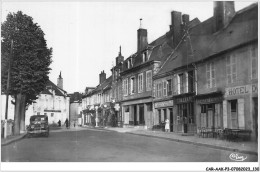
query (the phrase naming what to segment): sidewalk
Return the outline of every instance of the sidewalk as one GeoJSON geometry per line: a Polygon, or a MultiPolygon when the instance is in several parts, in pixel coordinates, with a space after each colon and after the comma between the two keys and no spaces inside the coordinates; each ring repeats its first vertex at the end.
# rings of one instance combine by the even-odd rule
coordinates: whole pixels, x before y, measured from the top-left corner
{"type": "Polygon", "coordinates": [[[1,139],[1,146],[4,146],[16,141],[23,139],[26,135],[26,133],[21,133],[23,134],[17,135],[8,136],[6,139],[2,138],[1,139]]]}
{"type": "Polygon", "coordinates": [[[103,129],[111,130],[123,133],[127,133],[130,134],[156,138],[179,142],[201,146],[204,146],[212,148],[225,150],[243,153],[258,155],[258,146],[257,142],[249,141],[239,142],[235,142],[217,139],[215,138],[202,138],[195,135],[194,136],[188,135],[190,136],[183,136],[180,134],[169,132],[168,133],[160,131],[154,131],[135,128],[105,128],[103,129]]]}

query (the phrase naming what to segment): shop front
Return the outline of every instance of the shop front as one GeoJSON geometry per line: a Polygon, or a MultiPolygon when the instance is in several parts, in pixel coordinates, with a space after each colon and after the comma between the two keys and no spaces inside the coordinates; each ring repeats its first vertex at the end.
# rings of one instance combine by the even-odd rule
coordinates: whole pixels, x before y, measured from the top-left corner
{"type": "Polygon", "coordinates": [[[174,112],[176,115],[176,119],[175,121],[176,125],[174,125],[174,129],[176,132],[185,133],[196,133],[196,125],[194,105],[194,93],[188,93],[186,94],[178,95],[173,97],[174,105],[174,112]]]}
{"type": "Polygon", "coordinates": [[[219,92],[211,92],[213,93],[202,94],[196,95],[196,103],[197,125],[198,129],[201,128],[208,128],[212,129],[217,128],[223,128],[223,109],[222,105],[223,97],[223,93],[219,92]]]}
{"type": "Polygon", "coordinates": [[[122,107],[123,127],[136,126],[147,129],[148,128],[152,127],[152,121],[151,123],[153,111],[152,110],[152,100],[150,99],[141,99],[143,100],[138,100],[132,101],[122,102],[122,107]]]}
{"type": "Polygon", "coordinates": [[[258,105],[257,107],[258,101],[258,87],[257,83],[255,84],[251,84],[233,87],[229,87],[225,89],[225,99],[223,102],[223,124],[224,128],[238,129],[245,130],[249,130],[252,132],[251,135],[252,140],[257,138],[258,131],[258,105]]]}
{"type": "Polygon", "coordinates": [[[170,132],[174,132],[174,120],[175,118],[173,114],[173,100],[165,100],[167,101],[162,101],[154,102],[155,111],[154,116],[154,125],[157,125],[163,122],[167,119],[170,121],[170,132]]]}

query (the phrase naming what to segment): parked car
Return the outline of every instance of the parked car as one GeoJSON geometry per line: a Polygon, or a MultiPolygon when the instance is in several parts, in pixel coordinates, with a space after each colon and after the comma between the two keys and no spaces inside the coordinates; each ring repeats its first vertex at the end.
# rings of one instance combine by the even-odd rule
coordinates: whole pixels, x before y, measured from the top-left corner
{"type": "Polygon", "coordinates": [[[49,136],[49,129],[48,120],[48,116],[44,115],[34,115],[30,117],[30,124],[27,129],[27,133],[28,137],[34,136],[37,135],[43,135],[47,137],[49,136]]]}

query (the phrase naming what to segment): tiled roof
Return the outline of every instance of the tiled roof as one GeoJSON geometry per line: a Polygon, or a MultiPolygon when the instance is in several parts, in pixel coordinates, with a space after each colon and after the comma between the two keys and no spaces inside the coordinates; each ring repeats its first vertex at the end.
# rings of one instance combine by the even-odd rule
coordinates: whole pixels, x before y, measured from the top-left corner
{"type": "Polygon", "coordinates": [[[88,92],[87,97],[88,95],[92,95],[100,91],[105,90],[109,88],[111,88],[112,82],[112,74],[111,76],[107,78],[104,82],[100,84],[93,90],[89,93],[88,92]]]}
{"type": "Polygon", "coordinates": [[[49,80],[48,79],[45,89],[40,93],[43,94],[47,94],[51,95],[53,94],[49,91],[49,87],[50,88],[55,91],[55,95],[60,96],[67,96],[66,91],[65,91],[57,86],[52,82],[49,80]]]}
{"type": "Polygon", "coordinates": [[[174,69],[188,65],[194,62],[200,61],[217,54],[228,50],[238,46],[252,41],[258,39],[258,4],[253,4],[248,7],[237,12],[228,25],[222,29],[215,33],[213,33],[213,27],[214,25],[212,17],[202,23],[195,26],[189,30],[189,34],[181,41],[179,45],[172,54],[165,64],[157,74],[157,76],[171,71],[174,69]]]}
{"type": "MultiPolygon", "coordinates": [[[[171,44],[172,40],[172,34],[169,32],[166,33],[149,44],[146,49],[143,50],[143,51],[137,52],[129,57],[124,61],[124,67],[123,71],[130,70],[134,67],[136,67],[142,64],[143,64],[142,59],[142,55],[144,51],[148,50],[152,51],[149,58],[145,63],[152,61],[159,61],[163,63],[169,56],[173,49],[170,44],[171,44]],[[127,61],[128,58],[132,58],[133,62],[133,66],[129,69],[127,69],[125,68],[127,61]]],[[[196,18],[192,20],[188,23],[189,27],[191,27],[196,25],[201,22],[196,18]]]]}
{"type": "Polygon", "coordinates": [[[82,94],[78,92],[74,92],[73,94],[69,94],[70,98],[70,102],[81,102],[82,101],[82,97],[83,95],[82,94]]]}

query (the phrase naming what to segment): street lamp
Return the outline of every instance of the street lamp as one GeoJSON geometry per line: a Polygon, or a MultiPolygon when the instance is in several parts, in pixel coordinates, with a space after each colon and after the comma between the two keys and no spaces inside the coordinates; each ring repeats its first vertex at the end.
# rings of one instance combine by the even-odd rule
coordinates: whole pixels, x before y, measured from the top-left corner
{"type": "Polygon", "coordinates": [[[98,106],[95,106],[96,112],[96,119],[95,117],[96,126],[94,127],[98,127],[98,106]]]}

